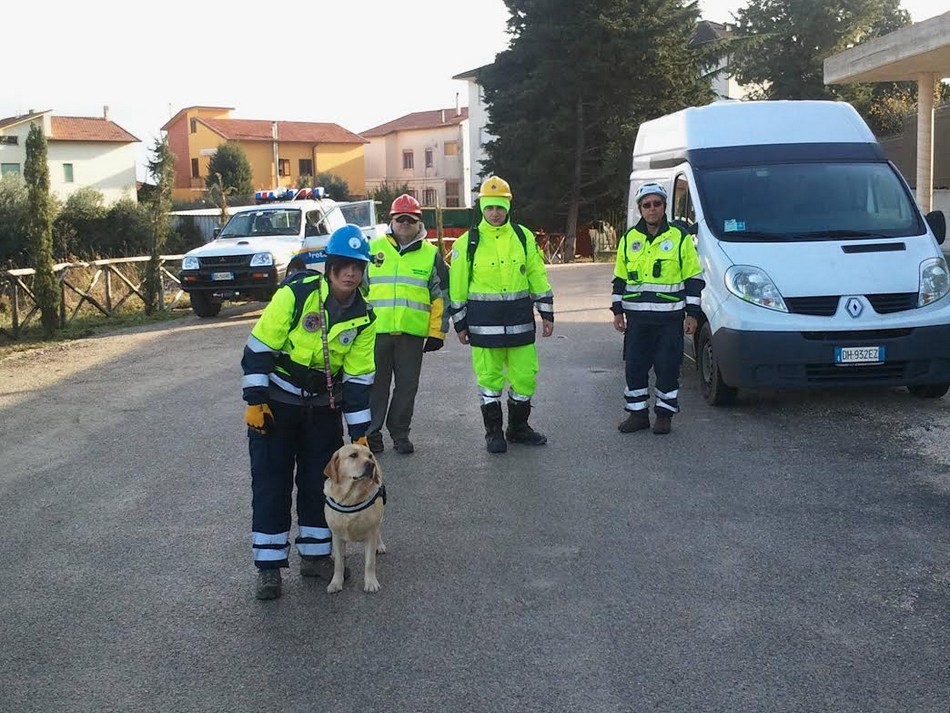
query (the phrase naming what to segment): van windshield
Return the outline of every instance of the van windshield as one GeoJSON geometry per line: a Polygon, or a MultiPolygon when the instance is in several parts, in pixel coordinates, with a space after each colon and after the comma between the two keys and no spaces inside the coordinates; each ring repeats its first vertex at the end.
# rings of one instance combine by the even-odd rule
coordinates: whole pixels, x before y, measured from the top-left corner
{"type": "Polygon", "coordinates": [[[725,241],[780,241],[862,239],[870,237],[909,237],[923,234],[925,230],[910,196],[893,168],[887,163],[856,162],[852,163],[815,163],[760,165],[737,168],[709,169],[698,172],[696,177],[707,224],[718,238],[725,241]]]}
{"type": "Polygon", "coordinates": [[[217,238],[232,238],[256,236],[299,235],[301,220],[301,211],[297,209],[272,208],[238,212],[234,214],[219,234],[217,238]]]}

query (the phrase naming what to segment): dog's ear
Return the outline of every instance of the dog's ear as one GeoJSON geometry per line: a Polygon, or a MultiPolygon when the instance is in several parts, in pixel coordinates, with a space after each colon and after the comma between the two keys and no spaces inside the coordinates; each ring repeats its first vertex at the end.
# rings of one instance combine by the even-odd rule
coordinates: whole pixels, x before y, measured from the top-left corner
{"type": "Polygon", "coordinates": [[[339,483],[339,451],[335,451],[324,470],[325,476],[335,483],[339,483]]]}

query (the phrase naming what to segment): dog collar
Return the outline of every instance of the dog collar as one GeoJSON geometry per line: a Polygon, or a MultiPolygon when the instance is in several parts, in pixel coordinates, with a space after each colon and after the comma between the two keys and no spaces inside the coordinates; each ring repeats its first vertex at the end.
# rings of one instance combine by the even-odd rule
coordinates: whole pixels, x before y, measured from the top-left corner
{"type": "Polygon", "coordinates": [[[327,506],[336,511],[342,513],[353,513],[361,511],[370,507],[376,500],[381,498],[385,506],[387,499],[385,485],[380,485],[375,494],[369,498],[355,505],[342,505],[329,496],[324,497],[327,506]]]}

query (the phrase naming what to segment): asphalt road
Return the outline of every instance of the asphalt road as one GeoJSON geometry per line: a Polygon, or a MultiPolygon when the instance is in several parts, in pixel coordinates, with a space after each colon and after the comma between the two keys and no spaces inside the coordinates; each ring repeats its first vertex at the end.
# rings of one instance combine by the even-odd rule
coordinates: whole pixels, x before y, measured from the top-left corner
{"type": "Polygon", "coordinates": [[[623,405],[619,337],[608,322],[609,265],[552,266],[557,316],[556,335],[540,342],[541,377],[531,423],[550,437],[545,448],[512,447],[506,455],[486,454],[469,352],[455,341],[426,358],[414,425],[415,455],[382,454],[389,496],[384,532],[389,552],[379,559],[380,593],[362,593],[360,550],[348,550],[354,576],[340,595],[286,570],[283,599],[268,603],[254,600],[250,544],[249,478],[240,393],[239,355],[260,306],[228,306],[216,320],[189,319],[0,359],[0,712],[512,711],[857,712],[946,713],[950,708],[950,398],[918,401],[902,389],[743,394],[735,407],[714,410],[701,402],[694,369],[684,365],[681,413],[670,436],[617,433],[623,405]]]}

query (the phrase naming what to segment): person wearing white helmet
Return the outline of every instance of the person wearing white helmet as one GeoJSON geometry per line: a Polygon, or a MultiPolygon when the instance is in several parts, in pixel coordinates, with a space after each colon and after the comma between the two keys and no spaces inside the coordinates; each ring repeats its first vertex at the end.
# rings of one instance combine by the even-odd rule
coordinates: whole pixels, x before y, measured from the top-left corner
{"type": "Polygon", "coordinates": [[[619,240],[613,281],[611,310],[615,329],[624,334],[624,351],[626,388],[624,392],[626,417],[617,427],[622,433],[629,433],[650,428],[649,405],[649,371],[654,371],[654,413],[653,434],[668,434],[671,430],[672,416],[679,412],[678,391],[684,344],[683,334],[695,334],[698,324],[701,291],[705,285],[698,256],[691,236],[667,220],[666,212],[668,193],[659,183],[645,183],[638,188],[635,197],[641,219],[619,240]]]}
{"type": "Polygon", "coordinates": [[[370,258],[369,245],[358,226],[348,224],[332,233],[326,247],[326,275],[304,269],[289,276],[263,311],[245,345],[241,364],[244,374],[242,382],[252,478],[252,552],[258,575],[256,593],[257,599],[277,599],[281,594],[281,569],[287,567],[290,549],[291,505],[295,483],[298,533],[295,543],[300,556],[300,575],[321,577],[329,581],[332,575],[331,534],[324,515],[324,470],[336,450],[343,445],[343,419],[353,441],[367,446],[365,435],[370,422],[370,396],[374,377],[375,315],[359,290],[370,258]]]}

